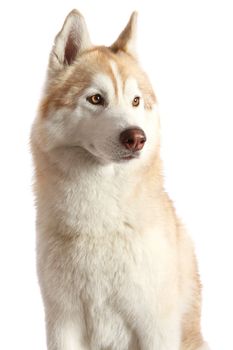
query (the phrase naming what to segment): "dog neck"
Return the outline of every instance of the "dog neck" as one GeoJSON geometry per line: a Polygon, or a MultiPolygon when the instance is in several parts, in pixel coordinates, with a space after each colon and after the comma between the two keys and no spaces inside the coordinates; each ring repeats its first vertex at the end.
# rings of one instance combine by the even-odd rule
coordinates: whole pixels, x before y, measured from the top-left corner
{"type": "MultiPolygon", "coordinates": [[[[106,231],[113,231],[120,230],[120,224],[125,223],[129,227],[135,224],[135,219],[140,216],[141,206],[146,204],[147,198],[154,196],[159,199],[160,194],[163,190],[161,171],[161,163],[158,155],[147,161],[139,159],[120,164],[110,163],[102,164],[88,154],[83,150],[72,150],[58,149],[48,153],[42,152],[38,150],[34,154],[37,164],[36,171],[36,176],[37,180],[36,191],[38,210],[46,228],[51,227],[49,231],[58,230],[63,234],[67,233],[78,234],[84,233],[89,234],[102,234],[106,231]],[[53,227],[55,222],[57,227],[53,227]]],[[[155,214],[148,208],[146,222],[152,220],[155,214]]]]}

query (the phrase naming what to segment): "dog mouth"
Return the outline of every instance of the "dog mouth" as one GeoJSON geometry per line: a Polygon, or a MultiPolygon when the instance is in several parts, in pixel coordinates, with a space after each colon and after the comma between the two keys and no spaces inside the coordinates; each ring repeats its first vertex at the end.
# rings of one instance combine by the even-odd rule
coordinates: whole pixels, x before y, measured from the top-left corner
{"type": "Polygon", "coordinates": [[[88,148],[80,145],[72,145],[71,149],[78,150],[83,149],[91,155],[97,158],[98,159],[104,159],[118,163],[125,163],[135,159],[138,159],[140,156],[141,151],[131,152],[119,152],[119,150],[116,151],[118,152],[114,152],[113,153],[111,157],[110,155],[108,156],[104,155],[96,151],[96,147],[95,146],[91,144],[88,148]],[[115,157],[114,154],[114,153],[115,153],[115,157]]]}
{"type": "Polygon", "coordinates": [[[132,156],[128,156],[122,157],[122,160],[127,160],[125,161],[130,160],[135,158],[135,157],[131,155],[132,156]]]}
{"type": "Polygon", "coordinates": [[[121,156],[119,159],[120,162],[124,162],[129,161],[134,159],[138,159],[140,155],[140,152],[136,152],[136,153],[129,154],[121,156]]]}
{"type": "Polygon", "coordinates": [[[139,157],[139,155],[137,155],[133,154],[135,155],[130,155],[122,157],[122,160],[131,160],[139,157]]]}

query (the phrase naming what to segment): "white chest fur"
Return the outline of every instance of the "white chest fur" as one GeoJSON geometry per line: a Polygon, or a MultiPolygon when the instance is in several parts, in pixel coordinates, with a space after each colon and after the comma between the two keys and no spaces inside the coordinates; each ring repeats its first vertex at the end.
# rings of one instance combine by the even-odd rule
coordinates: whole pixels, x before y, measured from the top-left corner
{"type": "Polygon", "coordinates": [[[143,341],[146,349],[155,341],[151,335],[151,327],[156,327],[156,318],[161,318],[161,314],[170,312],[171,306],[176,295],[176,273],[176,257],[163,229],[158,225],[152,224],[151,229],[143,229],[143,218],[147,219],[145,204],[129,203],[126,193],[130,192],[130,182],[126,182],[121,173],[114,175],[117,181],[113,181],[112,175],[113,169],[105,169],[105,174],[94,173],[90,174],[84,172],[79,174],[77,181],[54,181],[41,204],[44,216],[38,220],[38,264],[42,290],[48,299],[52,300],[70,314],[77,313],[79,320],[87,325],[83,331],[98,349],[108,345],[114,338],[120,349],[130,348],[130,343],[136,349],[135,341],[143,341]],[[50,200],[45,200],[48,195],[50,200]],[[136,331],[137,337],[133,336],[136,331]],[[145,210],[141,211],[143,205],[145,210]]]}

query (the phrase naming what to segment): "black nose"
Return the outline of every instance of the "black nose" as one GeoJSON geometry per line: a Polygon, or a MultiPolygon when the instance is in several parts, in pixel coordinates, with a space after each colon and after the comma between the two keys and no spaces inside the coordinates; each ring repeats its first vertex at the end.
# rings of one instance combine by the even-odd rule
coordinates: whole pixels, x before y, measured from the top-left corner
{"type": "Polygon", "coordinates": [[[146,141],[146,136],[143,130],[138,128],[131,128],[124,130],[120,135],[120,142],[129,150],[134,152],[138,151],[142,149],[146,141]]]}

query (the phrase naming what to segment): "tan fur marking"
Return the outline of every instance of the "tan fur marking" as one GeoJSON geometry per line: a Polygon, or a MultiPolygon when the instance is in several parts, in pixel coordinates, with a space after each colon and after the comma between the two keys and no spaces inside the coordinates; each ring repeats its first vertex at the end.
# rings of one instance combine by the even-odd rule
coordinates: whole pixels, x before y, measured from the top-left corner
{"type": "Polygon", "coordinates": [[[136,60],[131,57],[127,54],[121,52],[117,54],[112,53],[111,50],[103,46],[104,47],[95,47],[85,52],[77,59],[73,65],[57,74],[57,76],[49,81],[46,94],[41,103],[39,111],[42,117],[46,117],[50,109],[57,109],[63,107],[74,108],[77,103],[77,99],[85,88],[87,88],[91,83],[93,75],[101,72],[109,76],[112,80],[116,97],[118,96],[117,86],[117,82],[109,62],[111,60],[116,64],[123,83],[123,85],[129,76],[133,76],[138,81],[139,88],[142,92],[146,110],[147,109],[151,109],[156,101],[156,98],[150,83],[145,73],[141,71],[138,67],[136,60]]]}
{"type": "MultiPolygon", "coordinates": [[[[73,348],[90,348],[93,344],[99,349],[127,349],[153,349],[156,343],[159,349],[197,350],[204,345],[200,328],[201,298],[201,287],[193,245],[184,228],[177,217],[173,204],[164,190],[159,142],[159,123],[156,109],[152,120],[153,113],[146,113],[145,124],[146,129],[155,128],[153,133],[148,133],[146,154],[127,167],[123,164],[113,164],[108,168],[99,163],[103,159],[108,165],[110,153],[92,154],[89,147],[99,137],[98,141],[109,138],[109,134],[104,132],[104,125],[96,121],[93,126],[98,132],[90,135],[91,123],[81,124],[79,140],[71,136],[79,130],[78,118],[74,117],[70,125],[63,123],[65,116],[69,117],[69,111],[65,110],[60,129],[53,119],[47,124],[43,118],[64,107],[74,109],[78,102],[78,97],[91,83],[96,74],[108,75],[112,80],[116,97],[118,92],[118,73],[124,86],[128,78],[135,78],[143,97],[146,110],[152,109],[156,98],[147,76],[140,68],[133,54],[132,37],[135,31],[136,16],[133,14],[126,28],[112,47],[94,47],[83,52],[73,61],[74,55],[68,55],[70,64],[54,69],[51,64],[44,96],[40,106],[39,116],[32,127],[31,144],[35,167],[35,188],[37,211],[37,249],[38,275],[44,300],[48,330],[48,344],[64,349],[64,344],[74,344],[73,348]],[[112,60],[117,67],[116,74],[111,65],[112,60]],[[50,332],[50,326],[55,323],[54,329],[50,332]],[[78,325],[73,333],[73,324],[78,325]]],[[[119,136],[112,153],[122,151],[119,136]]],[[[103,143],[101,150],[108,148],[109,143],[103,143]]]]}
{"type": "Polygon", "coordinates": [[[140,69],[138,67],[137,61],[129,55],[122,52],[119,52],[116,56],[119,72],[121,76],[124,86],[126,81],[129,77],[134,77],[138,84],[138,86],[143,96],[145,106],[145,110],[146,109],[150,110],[156,102],[157,100],[150,82],[146,74],[140,69]]]}
{"type": "Polygon", "coordinates": [[[118,96],[117,83],[110,64],[110,60],[115,60],[115,56],[107,47],[95,47],[80,55],[73,65],[69,66],[63,71],[59,72],[55,78],[50,79],[45,96],[40,105],[39,111],[42,117],[46,117],[50,109],[57,109],[63,107],[73,108],[76,106],[78,97],[91,83],[94,74],[103,73],[110,77],[112,81],[116,97],[118,96]]]}

